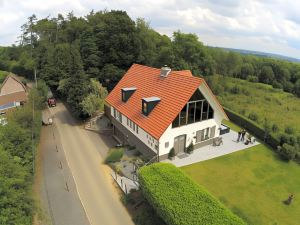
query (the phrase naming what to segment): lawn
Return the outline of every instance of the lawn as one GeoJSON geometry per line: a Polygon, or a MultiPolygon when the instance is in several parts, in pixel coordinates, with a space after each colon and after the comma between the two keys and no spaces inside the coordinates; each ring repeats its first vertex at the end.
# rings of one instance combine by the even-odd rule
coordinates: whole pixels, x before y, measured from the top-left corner
{"type": "Polygon", "coordinates": [[[277,158],[278,156],[267,147],[263,145],[258,145],[243,151],[206,161],[190,165],[181,169],[193,178],[197,182],[204,187],[234,212],[250,224],[261,225],[272,225],[276,224],[281,225],[295,225],[300,224],[300,166],[293,162],[287,163],[277,158]],[[295,198],[291,205],[287,206],[282,202],[288,198],[290,193],[295,193],[295,198]]]}

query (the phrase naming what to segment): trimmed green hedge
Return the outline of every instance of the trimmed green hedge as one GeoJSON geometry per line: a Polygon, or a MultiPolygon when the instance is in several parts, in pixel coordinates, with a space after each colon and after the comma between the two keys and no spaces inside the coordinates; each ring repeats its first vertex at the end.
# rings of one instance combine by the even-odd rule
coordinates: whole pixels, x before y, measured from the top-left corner
{"type": "Polygon", "coordinates": [[[226,108],[224,108],[225,111],[231,121],[238,125],[247,130],[255,136],[260,139],[263,140],[273,148],[274,148],[275,151],[280,144],[280,140],[271,135],[268,135],[268,136],[265,141],[264,139],[265,133],[264,129],[254,122],[243,116],[226,108]]]}
{"type": "Polygon", "coordinates": [[[142,167],[138,172],[139,177],[140,187],[144,196],[153,207],[161,218],[169,225],[232,225],[245,224],[245,222],[234,214],[206,191],[205,189],[193,181],[180,170],[173,165],[168,163],[156,163],[149,166],[142,167]]]}

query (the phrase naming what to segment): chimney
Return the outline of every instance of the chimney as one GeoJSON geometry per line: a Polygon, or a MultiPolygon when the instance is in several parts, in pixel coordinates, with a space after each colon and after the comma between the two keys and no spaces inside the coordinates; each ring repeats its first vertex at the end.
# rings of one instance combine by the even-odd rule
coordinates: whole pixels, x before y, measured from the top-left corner
{"type": "Polygon", "coordinates": [[[163,77],[167,77],[170,72],[171,72],[171,68],[166,65],[162,67],[161,70],[160,76],[163,77]]]}

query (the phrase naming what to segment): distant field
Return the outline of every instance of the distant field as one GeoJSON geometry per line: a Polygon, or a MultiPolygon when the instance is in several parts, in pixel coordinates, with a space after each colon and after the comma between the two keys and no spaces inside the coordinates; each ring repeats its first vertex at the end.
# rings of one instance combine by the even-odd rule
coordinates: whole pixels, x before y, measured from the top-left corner
{"type": "Polygon", "coordinates": [[[294,134],[300,133],[300,98],[298,98],[289,93],[283,91],[279,89],[274,89],[272,86],[259,83],[254,83],[239,79],[214,75],[210,82],[222,105],[230,109],[247,117],[251,114],[258,117],[256,123],[261,124],[266,117],[272,124],[276,124],[279,129],[275,134],[281,132],[282,134],[287,126],[292,127],[294,134]]]}
{"type": "Polygon", "coordinates": [[[265,146],[261,144],[245,150],[210,160],[193,164],[182,168],[189,176],[205,188],[249,224],[254,225],[300,225],[300,166],[293,162],[288,163],[279,159],[276,154],[265,146]],[[294,193],[295,198],[291,205],[287,206],[282,202],[288,198],[290,193],[294,193]]]}

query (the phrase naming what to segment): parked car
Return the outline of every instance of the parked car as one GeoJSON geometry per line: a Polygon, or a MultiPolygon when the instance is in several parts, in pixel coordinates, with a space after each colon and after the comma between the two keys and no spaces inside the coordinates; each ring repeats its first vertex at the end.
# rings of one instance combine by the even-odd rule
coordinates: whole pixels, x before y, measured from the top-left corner
{"type": "Polygon", "coordinates": [[[55,98],[51,97],[52,98],[48,98],[48,106],[51,107],[55,107],[56,106],[56,102],[55,98]]]}

